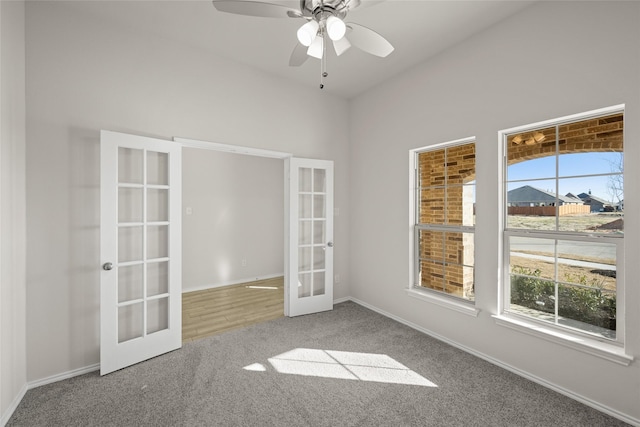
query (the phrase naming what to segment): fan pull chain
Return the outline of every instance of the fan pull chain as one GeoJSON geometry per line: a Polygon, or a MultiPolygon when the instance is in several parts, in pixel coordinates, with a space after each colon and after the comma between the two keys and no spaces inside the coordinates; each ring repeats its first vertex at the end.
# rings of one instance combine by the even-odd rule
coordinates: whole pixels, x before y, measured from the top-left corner
{"type": "Polygon", "coordinates": [[[324,31],[322,35],[323,39],[323,50],[321,60],[321,70],[320,89],[324,89],[324,80],[328,75],[327,70],[326,72],[327,45],[325,36],[324,31]]]}

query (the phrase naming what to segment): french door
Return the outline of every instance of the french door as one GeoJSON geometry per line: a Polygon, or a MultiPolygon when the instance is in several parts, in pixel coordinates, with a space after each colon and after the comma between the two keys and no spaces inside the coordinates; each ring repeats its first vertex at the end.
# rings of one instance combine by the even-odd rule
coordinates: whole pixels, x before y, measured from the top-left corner
{"type": "Polygon", "coordinates": [[[285,239],[285,316],[295,316],[330,310],[333,309],[333,162],[313,159],[289,158],[285,160],[285,177],[289,178],[285,186],[285,229],[288,235],[285,239]]]}
{"type": "Polygon", "coordinates": [[[101,131],[101,332],[100,355],[101,375],[111,372],[181,347],[181,145],[174,142],[106,131],[101,131]]]}

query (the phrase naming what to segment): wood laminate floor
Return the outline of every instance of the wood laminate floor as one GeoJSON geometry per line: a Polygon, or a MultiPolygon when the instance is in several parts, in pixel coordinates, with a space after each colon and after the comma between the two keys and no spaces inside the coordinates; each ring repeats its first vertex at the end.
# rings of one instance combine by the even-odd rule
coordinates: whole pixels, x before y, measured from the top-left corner
{"type": "Polygon", "coordinates": [[[229,286],[185,293],[182,296],[182,317],[183,321],[182,332],[183,342],[187,342],[257,323],[278,318],[283,316],[284,300],[284,290],[283,277],[274,278],[229,286]]]}

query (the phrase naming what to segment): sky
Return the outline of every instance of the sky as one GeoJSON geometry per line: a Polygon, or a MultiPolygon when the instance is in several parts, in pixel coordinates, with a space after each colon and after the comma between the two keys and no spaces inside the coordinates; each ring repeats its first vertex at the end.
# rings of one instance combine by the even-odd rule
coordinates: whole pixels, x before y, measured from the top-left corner
{"type": "MultiPolygon", "coordinates": [[[[608,201],[618,202],[617,198],[611,192],[611,179],[616,177],[612,173],[620,172],[619,167],[621,153],[579,153],[575,154],[559,155],[558,160],[559,192],[562,196],[570,193],[577,195],[581,193],[588,193],[590,189],[592,195],[608,201]],[[601,177],[593,175],[607,174],[601,177]]],[[[526,185],[555,193],[556,157],[550,156],[542,158],[521,162],[508,167],[507,173],[508,191],[526,185]]]]}

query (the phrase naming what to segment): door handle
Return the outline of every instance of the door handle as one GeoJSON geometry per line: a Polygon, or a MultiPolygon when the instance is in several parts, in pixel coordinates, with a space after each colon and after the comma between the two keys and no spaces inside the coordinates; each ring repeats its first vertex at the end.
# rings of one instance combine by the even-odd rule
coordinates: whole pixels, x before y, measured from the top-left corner
{"type": "Polygon", "coordinates": [[[327,243],[327,247],[332,248],[334,245],[334,243],[330,241],[330,242],[327,243]]]}
{"type": "Polygon", "coordinates": [[[102,266],[103,270],[104,270],[108,271],[113,269],[113,264],[111,262],[107,262],[102,266]]]}

